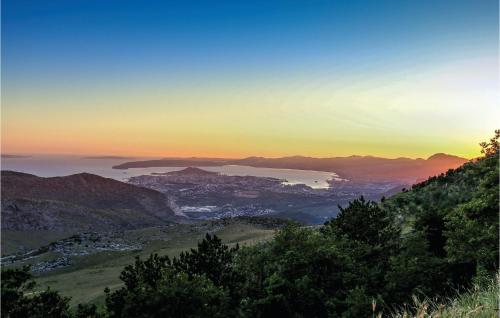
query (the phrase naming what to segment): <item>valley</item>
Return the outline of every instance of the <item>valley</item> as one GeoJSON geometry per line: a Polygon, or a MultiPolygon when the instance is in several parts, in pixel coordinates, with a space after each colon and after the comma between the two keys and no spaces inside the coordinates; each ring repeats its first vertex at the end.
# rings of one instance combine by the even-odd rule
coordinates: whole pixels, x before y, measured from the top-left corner
{"type": "MultiPolygon", "coordinates": [[[[64,295],[72,298],[71,304],[75,305],[79,303],[102,303],[104,295],[103,291],[105,287],[109,287],[113,290],[120,286],[119,274],[125,266],[134,262],[135,257],[147,258],[152,252],[162,255],[176,256],[182,251],[192,248],[208,233],[216,234],[227,244],[251,245],[272,238],[276,230],[282,227],[287,222],[278,219],[266,218],[244,218],[223,219],[214,221],[200,222],[193,224],[175,224],[130,230],[100,233],[83,233],[59,239],[47,244],[45,242],[24,253],[18,253],[2,256],[2,264],[6,267],[19,267],[30,264],[32,272],[37,276],[38,288],[42,290],[49,286],[64,295]]],[[[2,231],[2,242],[9,241],[20,232],[2,231]]],[[[49,233],[44,233],[45,238],[49,233]]]]}
{"type": "Polygon", "coordinates": [[[341,206],[361,194],[374,199],[379,198],[392,188],[401,188],[400,182],[370,183],[357,184],[332,176],[329,188],[313,188],[304,184],[290,184],[283,178],[227,175],[194,167],[179,170],[132,177],[123,182],[85,173],[61,177],[42,178],[34,175],[11,171],[2,171],[2,266],[15,269],[29,264],[41,290],[48,286],[71,298],[71,304],[86,303],[102,303],[104,287],[116,288],[121,285],[119,278],[120,271],[138,256],[145,258],[152,253],[173,256],[193,247],[208,233],[216,234],[226,244],[250,245],[272,238],[276,230],[291,220],[307,224],[321,224],[335,215],[341,206]]]}

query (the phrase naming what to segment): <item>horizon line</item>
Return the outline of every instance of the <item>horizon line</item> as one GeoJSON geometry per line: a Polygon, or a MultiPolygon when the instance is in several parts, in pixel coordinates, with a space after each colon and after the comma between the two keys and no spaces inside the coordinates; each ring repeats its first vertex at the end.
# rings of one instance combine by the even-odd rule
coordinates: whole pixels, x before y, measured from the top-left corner
{"type": "Polygon", "coordinates": [[[99,159],[99,157],[109,157],[109,159],[127,159],[132,160],[136,159],[151,160],[174,159],[214,159],[235,160],[253,158],[277,159],[298,157],[316,159],[346,158],[353,157],[367,157],[389,159],[409,159],[416,160],[421,159],[426,160],[431,157],[438,154],[442,154],[450,156],[454,156],[460,158],[470,160],[475,159],[481,155],[471,156],[471,157],[442,152],[437,152],[424,157],[418,156],[414,157],[404,156],[385,156],[365,154],[363,155],[359,154],[343,155],[319,156],[301,155],[297,154],[293,155],[273,156],[255,155],[251,155],[235,157],[215,156],[192,155],[180,156],[156,155],[144,155],[112,154],[64,153],[53,152],[47,153],[12,152],[4,152],[0,150],[1,159],[10,159],[3,156],[25,156],[26,158],[40,156],[64,156],[79,157],[82,159],[99,159]]]}

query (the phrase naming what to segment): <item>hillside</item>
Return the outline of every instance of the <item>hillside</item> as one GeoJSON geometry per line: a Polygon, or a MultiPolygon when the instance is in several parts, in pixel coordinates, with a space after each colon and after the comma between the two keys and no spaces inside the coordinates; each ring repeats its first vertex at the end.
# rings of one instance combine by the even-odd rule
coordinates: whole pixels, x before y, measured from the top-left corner
{"type": "MultiPolygon", "coordinates": [[[[296,317],[365,317],[391,314],[416,297],[426,296],[438,303],[445,303],[447,298],[492,278],[498,267],[498,147],[494,153],[488,152],[485,157],[416,185],[379,203],[360,198],[353,201],[334,218],[319,228],[289,225],[277,233],[273,240],[240,250],[228,249],[214,238],[208,237],[194,249],[173,260],[152,256],[145,261],[138,260],[122,272],[126,285],[107,297],[107,311],[133,314],[136,309],[152,315],[157,308],[168,308],[169,312],[182,313],[196,303],[212,301],[214,305],[201,314],[193,311],[193,316],[212,315],[216,313],[223,317],[266,317],[273,316],[296,317]],[[150,304],[141,304],[139,308],[129,305],[153,297],[158,300],[150,304]],[[182,294],[183,305],[174,306],[180,299],[175,292],[190,289],[190,295],[182,294]],[[151,281],[149,271],[163,273],[151,281]],[[210,296],[202,293],[209,288],[210,296]],[[198,275],[207,278],[198,281],[198,275]]],[[[419,308],[408,308],[408,315],[414,315],[419,308]]],[[[428,160],[442,161],[442,155],[428,160]]]]}
{"type": "Polygon", "coordinates": [[[404,191],[393,196],[383,202],[384,209],[390,210],[407,226],[411,228],[422,225],[416,221],[420,219],[449,219],[471,209],[481,211],[483,217],[494,218],[498,210],[498,156],[491,156],[474,161],[466,163],[460,167],[430,178],[412,186],[410,191],[404,191]]]}
{"type": "Polygon", "coordinates": [[[141,168],[145,167],[208,166],[239,165],[255,167],[289,169],[312,170],[316,171],[335,172],[341,177],[354,181],[372,182],[377,181],[399,181],[405,183],[413,183],[419,180],[423,180],[461,165],[467,161],[467,159],[445,154],[436,154],[426,159],[420,159],[400,158],[392,159],[368,156],[359,156],[324,158],[316,158],[299,156],[278,158],[251,157],[242,159],[214,159],[192,158],[181,159],[177,158],[168,158],[156,160],[128,162],[112,167],[116,169],[141,168]]]}
{"type": "Polygon", "coordinates": [[[126,228],[134,228],[159,224],[172,221],[180,220],[169,207],[167,199],[162,193],[90,174],[85,173],[61,177],[43,178],[28,174],[10,171],[2,171],[2,229],[22,231],[33,230],[51,230],[69,232],[89,230],[95,231],[126,228]]]}

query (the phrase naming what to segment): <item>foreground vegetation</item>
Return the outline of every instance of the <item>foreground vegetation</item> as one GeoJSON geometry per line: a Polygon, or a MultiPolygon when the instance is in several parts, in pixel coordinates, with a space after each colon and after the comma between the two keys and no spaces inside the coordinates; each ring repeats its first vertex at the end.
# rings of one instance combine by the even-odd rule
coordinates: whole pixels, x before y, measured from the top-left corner
{"type": "Polygon", "coordinates": [[[73,313],[68,308],[68,300],[51,291],[34,293],[26,270],[12,270],[2,273],[2,317],[46,317],[49,311],[51,317],[348,317],[369,317],[394,315],[424,317],[440,311],[439,315],[493,316],[496,308],[491,306],[495,285],[486,286],[498,269],[498,134],[497,136],[483,146],[485,157],[439,176],[432,178],[380,203],[371,202],[361,198],[352,202],[333,219],[320,228],[305,228],[295,224],[288,224],[271,240],[244,247],[226,245],[216,236],[208,235],[194,248],[175,257],[152,255],[145,259],[137,258],[134,264],[127,266],[120,275],[123,285],[115,290],[106,290],[105,306],[100,308],[90,305],[81,306],[73,313]],[[405,303],[417,303],[404,308],[405,303]],[[433,299],[420,302],[414,299],[433,299]],[[446,304],[443,308],[432,304],[446,304]]]}
{"type": "MultiPolygon", "coordinates": [[[[147,258],[150,254],[167,255],[171,257],[178,256],[181,252],[197,246],[198,242],[204,238],[207,232],[217,235],[226,245],[233,246],[238,243],[242,246],[255,244],[262,241],[272,239],[275,233],[275,229],[283,226],[284,222],[277,219],[260,218],[249,220],[245,218],[235,218],[226,220],[211,221],[193,224],[179,224],[174,226],[147,228],[127,231],[122,234],[130,241],[138,240],[144,242],[141,250],[119,251],[97,251],[93,254],[71,257],[71,262],[68,266],[41,273],[35,273],[35,280],[37,284],[35,292],[42,291],[48,287],[59,292],[64,296],[71,297],[70,304],[71,309],[81,303],[92,303],[100,306],[104,305],[105,297],[104,290],[106,286],[113,290],[119,288],[123,283],[119,278],[121,272],[125,266],[134,262],[136,257],[147,258]]],[[[43,256],[31,259],[23,263],[36,265],[43,256]]],[[[53,258],[61,257],[58,255],[47,255],[53,258]]]]}
{"type": "Polygon", "coordinates": [[[393,313],[392,318],[430,318],[434,317],[439,318],[449,318],[466,317],[487,318],[498,317],[499,285],[498,280],[490,280],[486,285],[476,285],[471,289],[445,301],[433,299],[413,297],[411,305],[407,305],[403,308],[393,313]]]}

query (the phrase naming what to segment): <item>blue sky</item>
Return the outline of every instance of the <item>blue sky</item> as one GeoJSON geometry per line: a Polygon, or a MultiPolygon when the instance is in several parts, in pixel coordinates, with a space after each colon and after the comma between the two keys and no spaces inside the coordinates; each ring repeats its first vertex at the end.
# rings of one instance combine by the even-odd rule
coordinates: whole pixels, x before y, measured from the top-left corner
{"type": "MultiPolygon", "coordinates": [[[[103,100],[102,107],[115,110],[118,96],[130,94],[139,101],[141,96],[151,96],[151,90],[163,96],[144,107],[162,111],[177,111],[188,103],[184,99],[175,105],[167,106],[160,101],[180,93],[199,96],[197,107],[210,111],[216,106],[207,91],[215,92],[227,101],[236,90],[245,91],[259,104],[264,103],[266,90],[283,91],[291,87],[330,84],[337,88],[349,86],[358,81],[384,82],[390,85],[396,83],[402,74],[424,72],[442,67],[462,67],[463,61],[489,60],[484,72],[475,75],[483,83],[495,77],[495,58],[498,54],[498,1],[489,0],[473,1],[223,1],[98,1],[91,0],[41,1],[3,0],[2,5],[2,85],[5,116],[3,121],[21,123],[21,117],[31,112],[40,115],[39,107],[47,107],[46,118],[63,108],[77,112],[94,111],[95,117],[106,117],[110,113],[97,111],[92,106],[69,100],[71,96],[79,100],[82,96],[90,100],[103,100]]],[[[115,148],[118,153],[129,149],[129,145],[115,148]]],[[[130,107],[141,108],[145,105],[127,106],[126,111],[134,112],[130,107]]],[[[48,146],[46,151],[66,151],[48,146]]],[[[473,137],[480,137],[484,132],[478,129],[473,137]]],[[[489,95],[494,82],[486,84],[489,95]]],[[[283,154],[301,149],[283,149],[283,154]]],[[[307,106],[314,111],[316,100],[307,106]]],[[[162,145],[155,145],[155,152],[159,153],[162,145]]],[[[304,103],[317,97],[306,96],[304,103]]],[[[25,147],[12,150],[29,151],[25,147]]]]}
{"type": "Polygon", "coordinates": [[[12,1],[3,1],[2,24],[4,73],[9,85],[9,77],[30,83],[42,77],[57,81],[59,77],[70,77],[73,71],[92,81],[94,76],[120,76],[127,73],[156,75],[171,72],[185,76],[211,76],[213,71],[228,74],[248,72],[271,72],[282,69],[307,72],[308,68],[319,69],[333,63],[356,67],[377,62],[385,68],[405,59],[419,64],[442,59],[459,58],[471,52],[496,49],[498,37],[498,2],[486,0],[475,1],[227,1],[12,1]]]}

